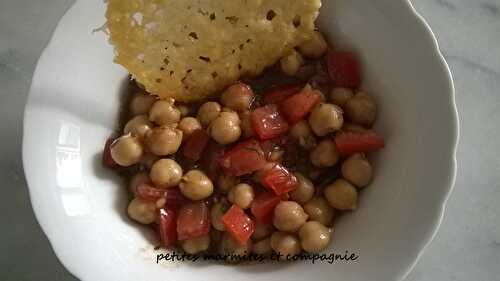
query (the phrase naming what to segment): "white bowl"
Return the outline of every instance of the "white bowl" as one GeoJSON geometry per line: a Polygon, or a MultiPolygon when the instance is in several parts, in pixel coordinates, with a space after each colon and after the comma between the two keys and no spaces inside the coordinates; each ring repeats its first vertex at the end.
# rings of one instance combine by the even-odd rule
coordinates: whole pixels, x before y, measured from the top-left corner
{"type": "Polygon", "coordinates": [[[155,264],[156,255],[148,233],[131,222],[125,216],[126,202],[123,184],[117,176],[101,167],[100,154],[104,143],[117,121],[120,91],[126,80],[126,70],[112,63],[113,51],[104,33],[91,31],[104,23],[105,5],[102,0],[79,0],[64,16],[38,63],[25,113],[23,149],[24,166],[34,210],[58,257],[71,273],[83,280],[133,281],[182,280],[270,280],[274,278],[284,280],[341,280],[346,281],[375,280],[400,280],[407,274],[435,233],[441,220],[446,200],[452,188],[455,176],[455,153],[458,135],[457,118],[451,75],[429,28],[407,0],[324,0],[319,25],[335,45],[355,49],[360,55],[364,68],[364,88],[376,96],[379,106],[379,117],[376,129],[387,139],[387,147],[373,158],[376,175],[373,185],[361,193],[359,210],[342,218],[336,226],[332,246],[326,253],[355,253],[360,256],[356,262],[318,263],[299,262],[288,264],[260,264],[235,267],[206,263],[155,264]]]}

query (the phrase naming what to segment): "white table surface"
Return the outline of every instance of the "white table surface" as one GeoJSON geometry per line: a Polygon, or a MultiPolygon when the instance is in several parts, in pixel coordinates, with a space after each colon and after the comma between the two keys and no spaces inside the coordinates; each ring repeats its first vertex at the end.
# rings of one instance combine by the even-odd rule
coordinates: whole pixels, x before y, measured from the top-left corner
{"type": "MultiPolygon", "coordinates": [[[[451,67],[455,80],[457,100],[461,124],[461,136],[458,151],[458,175],[454,191],[449,201],[444,220],[437,235],[406,281],[449,281],[453,280],[476,281],[500,281],[500,137],[500,0],[413,0],[415,6],[428,21],[438,38],[442,50],[451,67]]],[[[35,64],[59,19],[74,0],[0,0],[0,157],[0,180],[2,193],[0,200],[0,281],[31,281],[76,280],[59,263],[33,215],[28,196],[21,160],[21,145],[23,109],[35,64]]]]}

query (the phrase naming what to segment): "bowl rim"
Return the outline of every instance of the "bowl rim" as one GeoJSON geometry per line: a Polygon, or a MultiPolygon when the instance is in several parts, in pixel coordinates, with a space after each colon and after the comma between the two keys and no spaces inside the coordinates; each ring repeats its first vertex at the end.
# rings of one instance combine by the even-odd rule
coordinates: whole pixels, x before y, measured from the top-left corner
{"type": "Polygon", "coordinates": [[[409,10],[414,16],[416,21],[424,27],[426,40],[432,45],[434,53],[440,61],[440,66],[447,76],[447,82],[450,106],[451,106],[453,115],[452,118],[452,144],[450,154],[451,155],[450,176],[448,186],[441,195],[441,204],[438,215],[435,218],[431,229],[429,228],[422,242],[422,247],[412,263],[401,276],[399,280],[405,280],[406,278],[412,271],[424,253],[435,237],[442,223],[448,201],[455,186],[457,171],[457,152],[460,134],[460,123],[458,109],[456,103],[456,93],[453,76],[450,68],[441,50],[436,36],[425,19],[416,9],[410,0],[402,0],[407,6],[409,10]]]}
{"type": "MultiPolygon", "coordinates": [[[[404,280],[413,269],[437,233],[442,222],[447,203],[454,188],[456,179],[457,169],[457,161],[456,156],[459,140],[459,116],[456,104],[455,89],[453,78],[450,68],[440,49],[439,44],[435,35],[426,21],[423,17],[415,8],[410,0],[400,0],[405,7],[408,13],[412,16],[415,23],[425,28],[422,36],[432,48],[433,55],[439,60],[441,68],[447,78],[447,84],[449,100],[452,111],[451,121],[452,129],[452,134],[451,138],[452,142],[449,153],[451,164],[450,162],[449,180],[448,185],[439,196],[441,196],[441,205],[436,207],[438,211],[432,223],[428,228],[424,236],[421,241],[420,249],[413,261],[396,280],[404,280]]],[[[27,117],[31,108],[35,103],[33,98],[39,78],[41,70],[41,61],[47,55],[47,51],[54,45],[54,36],[70,13],[78,4],[85,0],[77,0],[66,10],[53,30],[49,40],[38,59],[33,75],[23,114],[22,160],[23,164],[23,169],[27,184],[31,204],[36,218],[43,232],[48,239],[54,253],[63,266],[75,277],[82,280],[84,276],[80,275],[77,266],[62,258],[61,254],[55,245],[57,245],[55,238],[49,235],[49,226],[46,219],[41,215],[40,206],[35,198],[34,191],[36,184],[30,171],[29,151],[33,150],[26,141],[32,137],[28,128],[30,128],[30,123],[27,117]]]]}

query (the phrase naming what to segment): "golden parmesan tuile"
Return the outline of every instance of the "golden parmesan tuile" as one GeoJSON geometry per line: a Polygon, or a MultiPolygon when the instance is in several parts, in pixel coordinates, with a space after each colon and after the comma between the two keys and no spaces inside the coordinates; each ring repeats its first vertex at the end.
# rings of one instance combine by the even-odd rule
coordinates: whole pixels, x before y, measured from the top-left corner
{"type": "Polygon", "coordinates": [[[162,98],[171,97],[184,102],[198,100],[222,90],[242,76],[254,76],[259,74],[268,66],[273,64],[299,44],[311,38],[315,27],[314,22],[318,15],[322,0],[158,0],[109,0],[106,15],[111,41],[115,48],[115,61],[124,66],[137,81],[146,87],[147,91],[162,98]]]}

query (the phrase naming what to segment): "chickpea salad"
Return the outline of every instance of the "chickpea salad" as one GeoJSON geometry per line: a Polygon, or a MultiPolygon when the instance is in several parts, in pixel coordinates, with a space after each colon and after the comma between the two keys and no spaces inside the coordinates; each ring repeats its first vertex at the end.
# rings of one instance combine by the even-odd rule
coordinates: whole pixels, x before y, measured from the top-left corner
{"type": "Polygon", "coordinates": [[[331,244],[335,221],[342,213],[356,210],[360,190],[370,185],[375,172],[366,155],[385,147],[384,139],[372,129],[377,113],[376,102],[371,95],[359,88],[362,82],[360,61],[352,51],[332,49],[320,32],[316,31],[312,39],[302,44],[258,77],[244,78],[225,89],[219,96],[199,103],[180,103],[172,99],[158,99],[146,92],[138,85],[128,105],[127,119],[119,134],[106,141],[102,160],[104,166],[121,174],[127,179],[130,200],[127,210],[128,215],[133,221],[154,228],[163,247],[180,249],[189,254],[215,253],[245,255],[250,253],[264,255],[275,252],[285,256],[297,254],[303,251],[311,253],[320,252],[331,244]]]}

